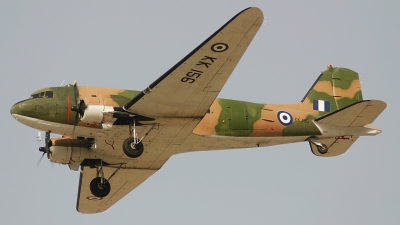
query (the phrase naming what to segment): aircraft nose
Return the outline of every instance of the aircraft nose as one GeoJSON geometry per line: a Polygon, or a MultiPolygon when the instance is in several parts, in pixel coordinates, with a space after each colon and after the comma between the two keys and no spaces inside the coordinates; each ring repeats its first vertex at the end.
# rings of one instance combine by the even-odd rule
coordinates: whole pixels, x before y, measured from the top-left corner
{"type": "Polygon", "coordinates": [[[18,108],[19,108],[18,104],[14,104],[11,108],[10,110],[10,114],[13,115],[14,114],[18,114],[18,110],[19,112],[18,108]]]}
{"type": "Polygon", "coordinates": [[[10,111],[11,115],[18,114],[18,115],[22,115],[24,113],[22,113],[24,108],[24,104],[22,100],[21,102],[16,103],[11,107],[10,111]]]}

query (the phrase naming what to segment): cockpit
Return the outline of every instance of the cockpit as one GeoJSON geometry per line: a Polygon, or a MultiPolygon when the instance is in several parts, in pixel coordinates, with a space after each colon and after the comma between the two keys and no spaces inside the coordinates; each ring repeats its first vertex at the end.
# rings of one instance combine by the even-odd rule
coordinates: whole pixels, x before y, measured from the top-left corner
{"type": "Polygon", "coordinates": [[[54,94],[53,96],[53,91],[42,91],[44,92],[36,93],[35,93],[30,96],[31,100],[33,98],[53,98],[54,94]]]}

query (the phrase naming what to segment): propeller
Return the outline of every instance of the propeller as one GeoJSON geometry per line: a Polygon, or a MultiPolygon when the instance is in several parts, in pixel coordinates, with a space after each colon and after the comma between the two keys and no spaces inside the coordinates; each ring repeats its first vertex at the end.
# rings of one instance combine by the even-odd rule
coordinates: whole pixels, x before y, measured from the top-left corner
{"type": "Polygon", "coordinates": [[[52,147],[52,143],[50,139],[50,133],[52,132],[48,131],[47,133],[46,131],[45,140],[45,145],[44,147],[40,147],[39,150],[41,152],[43,152],[42,156],[40,158],[37,163],[37,167],[39,166],[42,160],[44,155],[47,154],[47,157],[49,160],[52,152],[50,150],[51,145],[52,147]]]}
{"type": "Polygon", "coordinates": [[[76,106],[72,106],[71,109],[71,111],[76,111],[75,122],[72,135],[74,135],[76,126],[77,126],[79,118],[81,118],[84,116],[84,112],[87,107],[87,106],[84,101],[79,99],[79,92],[78,87],[76,79],[73,84],[74,92],[75,96],[75,100],[76,106]]]}

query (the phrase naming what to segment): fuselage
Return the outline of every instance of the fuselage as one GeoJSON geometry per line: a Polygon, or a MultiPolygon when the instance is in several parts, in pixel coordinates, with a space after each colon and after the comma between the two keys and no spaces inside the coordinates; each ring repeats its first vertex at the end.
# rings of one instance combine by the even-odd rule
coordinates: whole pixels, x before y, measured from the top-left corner
{"type": "MultiPolygon", "coordinates": [[[[130,168],[153,169],[159,169],[172,155],[185,152],[259,147],[306,141],[317,139],[337,139],[367,135],[376,135],[382,131],[366,126],[351,127],[347,126],[337,126],[333,123],[325,124],[319,124],[316,119],[333,114],[341,109],[341,104],[350,105],[362,101],[361,93],[354,81],[344,94],[351,96],[349,89],[354,93],[352,99],[344,95],[338,97],[330,92],[340,93],[335,89],[329,88],[330,81],[324,81],[325,76],[329,77],[334,70],[330,68],[321,75],[302,101],[294,104],[263,104],[216,98],[205,114],[201,116],[182,117],[176,116],[161,116],[151,117],[124,110],[125,105],[141,93],[140,91],[107,88],[89,87],[79,87],[75,85],[45,88],[32,93],[29,98],[13,105],[10,111],[13,117],[20,122],[32,128],[50,133],[62,135],[67,140],[85,140],[89,145],[81,147],[76,156],[69,156],[69,147],[65,150],[68,157],[61,157],[58,161],[53,157],[54,162],[72,165],[76,169],[80,162],[88,158],[93,159],[101,159],[107,163],[116,165],[123,163],[130,168]],[[137,159],[129,158],[122,150],[124,141],[135,135],[139,137],[147,152],[137,159]]],[[[58,141],[61,149],[67,142],[58,141]]],[[[57,140],[53,140],[53,153],[57,144],[57,140]]],[[[163,115],[161,110],[152,115],[163,115]]],[[[329,155],[336,155],[343,153],[347,148],[343,151],[329,155]]],[[[343,69],[336,70],[354,73],[343,69]]]]}
{"type": "MultiPolygon", "coordinates": [[[[209,111],[204,116],[193,131],[194,134],[205,136],[250,137],[304,136],[320,135],[321,133],[311,120],[320,116],[314,112],[305,109],[308,105],[304,103],[290,104],[262,104],[240,101],[225,99],[216,99],[211,106],[209,111]]],[[[20,116],[29,118],[31,120],[24,124],[36,129],[47,131],[43,125],[47,122],[54,124],[59,124],[58,129],[52,129],[52,132],[71,137],[74,124],[81,128],[76,130],[75,136],[87,136],[87,133],[94,133],[92,132],[83,132],[83,128],[92,129],[102,129],[101,124],[105,122],[101,120],[93,123],[86,123],[81,120],[83,119],[70,109],[77,104],[72,84],[64,87],[52,87],[39,90],[31,94],[30,98],[19,102],[12,106],[11,113],[15,118],[18,114],[20,117],[19,121],[23,123],[20,116]]],[[[139,91],[106,88],[86,87],[79,87],[79,97],[88,105],[106,106],[119,109],[131,99],[139,93],[139,91]]],[[[120,121],[113,121],[117,125],[127,125],[120,121]]],[[[159,118],[152,118],[156,120],[159,118]]]]}

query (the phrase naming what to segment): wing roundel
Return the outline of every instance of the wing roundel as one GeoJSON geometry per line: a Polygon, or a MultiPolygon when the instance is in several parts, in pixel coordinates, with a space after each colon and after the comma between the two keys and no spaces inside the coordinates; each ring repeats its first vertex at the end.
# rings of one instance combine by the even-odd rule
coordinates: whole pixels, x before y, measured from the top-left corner
{"type": "Polygon", "coordinates": [[[133,113],[150,117],[175,117],[198,118],[203,117],[215,99],[237,64],[263,22],[263,15],[260,9],[252,7],[244,10],[235,16],[207,39],[180,61],[125,105],[124,109],[133,113]]]}

